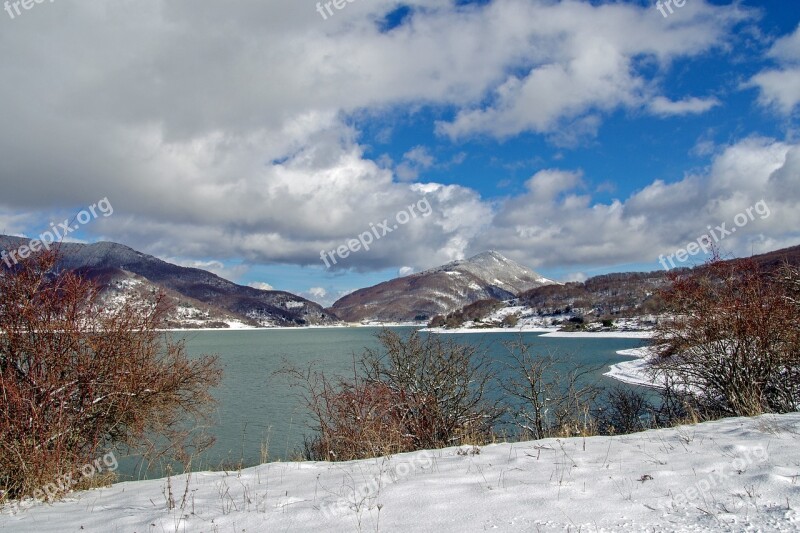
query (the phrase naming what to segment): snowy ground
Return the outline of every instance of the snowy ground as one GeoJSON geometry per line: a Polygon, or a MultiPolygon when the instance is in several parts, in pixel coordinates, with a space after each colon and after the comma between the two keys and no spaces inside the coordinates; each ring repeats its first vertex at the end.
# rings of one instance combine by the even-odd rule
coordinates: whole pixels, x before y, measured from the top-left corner
{"type": "Polygon", "coordinates": [[[374,531],[399,532],[526,531],[800,531],[800,413],[788,415],[740,418],[616,437],[573,438],[488,446],[476,449],[466,447],[398,455],[391,458],[340,463],[274,463],[232,473],[202,473],[165,480],[122,483],[109,488],[72,495],[57,504],[23,504],[24,510],[6,509],[0,513],[0,531],[31,533],[95,531],[137,533],[153,532],[374,531]],[[171,488],[176,508],[166,508],[171,488]]]}

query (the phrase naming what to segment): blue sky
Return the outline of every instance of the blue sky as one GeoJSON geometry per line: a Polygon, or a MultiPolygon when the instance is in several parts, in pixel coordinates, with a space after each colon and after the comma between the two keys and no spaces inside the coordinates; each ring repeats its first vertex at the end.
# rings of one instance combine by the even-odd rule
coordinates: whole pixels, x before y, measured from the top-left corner
{"type": "Polygon", "coordinates": [[[71,236],[83,241],[113,240],[177,263],[207,268],[240,283],[287,290],[327,304],[349,291],[492,248],[555,279],[576,280],[611,271],[659,269],[659,256],[672,253],[763,200],[770,215],[753,219],[719,244],[724,254],[745,255],[800,244],[800,144],[797,119],[800,91],[800,3],[782,0],[733,2],[688,0],[665,18],[653,2],[502,0],[474,2],[357,0],[323,18],[312,1],[241,1],[226,7],[213,2],[144,0],[135,7],[97,2],[43,4],[14,16],[2,15],[0,75],[5,79],[0,109],[6,119],[0,132],[1,231],[31,237],[104,197],[114,205],[114,215],[96,219],[71,236]],[[418,217],[328,268],[319,258],[424,198],[431,204],[431,216],[418,217]]]}

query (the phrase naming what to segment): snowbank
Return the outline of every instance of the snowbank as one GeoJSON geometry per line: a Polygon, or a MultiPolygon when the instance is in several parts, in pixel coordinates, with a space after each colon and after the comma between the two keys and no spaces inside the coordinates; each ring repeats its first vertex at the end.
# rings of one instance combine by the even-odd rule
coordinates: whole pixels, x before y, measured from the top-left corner
{"type": "Polygon", "coordinates": [[[56,504],[24,504],[24,511],[0,511],[0,531],[26,532],[205,532],[320,531],[451,532],[474,531],[797,531],[800,527],[800,457],[797,452],[800,413],[788,415],[740,418],[616,437],[573,438],[403,454],[389,458],[341,463],[273,463],[237,472],[196,474],[172,478],[170,484],[176,507],[168,510],[169,484],[164,480],[122,483],[106,489],[80,493],[56,504]]]}

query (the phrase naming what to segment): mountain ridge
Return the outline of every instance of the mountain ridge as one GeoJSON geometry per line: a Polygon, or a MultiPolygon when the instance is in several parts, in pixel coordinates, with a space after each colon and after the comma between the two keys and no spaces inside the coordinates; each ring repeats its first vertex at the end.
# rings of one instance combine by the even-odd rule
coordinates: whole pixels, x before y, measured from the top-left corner
{"type": "Polygon", "coordinates": [[[512,298],[524,291],[555,282],[544,277],[495,251],[486,251],[466,259],[458,260],[414,274],[380,283],[376,285],[355,291],[338,300],[328,310],[343,320],[350,322],[376,321],[381,322],[425,321],[437,315],[449,312],[479,300],[512,298]]]}
{"type": "MultiPolygon", "coordinates": [[[[210,272],[201,269],[176,265],[118,243],[105,241],[91,244],[63,242],[58,245],[60,256],[59,267],[71,270],[79,270],[88,277],[100,280],[107,298],[112,298],[136,286],[141,285],[164,289],[171,293],[173,300],[184,298],[190,306],[185,309],[196,309],[200,316],[207,315],[214,327],[222,327],[224,323],[233,321],[249,327],[274,326],[330,325],[340,322],[337,318],[326,311],[319,304],[285,291],[267,291],[237,284],[210,272]]],[[[18,248],[29,241],[18,237],[0,235],[0,247],[7,249],[18,248]]]]}

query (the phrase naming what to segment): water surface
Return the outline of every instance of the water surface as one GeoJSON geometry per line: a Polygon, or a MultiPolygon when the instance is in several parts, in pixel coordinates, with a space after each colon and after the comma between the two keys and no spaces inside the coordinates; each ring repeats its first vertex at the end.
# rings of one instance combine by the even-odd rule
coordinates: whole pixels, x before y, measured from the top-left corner
{"type": "MultiPolygon", "coordinates": [[[[223,382],[213,393],[219,402],[214,425],[209,431],[216,437],[215,445],[193,466],[193,470],[226,468],[241,463],[250,466],[260,463],[266,445],[269,460],[286,460],[296,456],[301,445],[303,434],[308,434],[307,415],[287,377],[276,373],[287,362],[300,367],[316,362],[318,368],[329,374],[352,375],[354,358],[361,354],[366,347],[378,348],[379,344],[375,336],[381,328],[327,328],[317,329],[213,331],[203,331],[174,334],[175,338],[185,338],[187,353],[191,356],[217,354],[224,369],[223,382]]],[[[523,340],[532,346],[535,354],[549,354],[559,358],[560,370],[566,371],[578,364],[602,368],[591,375],[600,385],[615,386],[619,382],[601,375],[610,365],[623,359],[615,351],[642,346],[644,341],[637,339],[546,338],[539,333],[522,333],[523,340]]],[[[521,333],[447,334],[457,342],[479,345],[498,361],[508,361],[508,354],[502,343],[519,339],[521,333]]],[[[134,474],[133,460],[121,461],[120,474],[125,478],[129,476],[143,477],[143,473],[134,474]]],[[[404,335],[410,334],[413,328],[392,328],[404,335]]],[[[149,475],[162,475],[157,470],[149,475]]]]}

